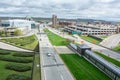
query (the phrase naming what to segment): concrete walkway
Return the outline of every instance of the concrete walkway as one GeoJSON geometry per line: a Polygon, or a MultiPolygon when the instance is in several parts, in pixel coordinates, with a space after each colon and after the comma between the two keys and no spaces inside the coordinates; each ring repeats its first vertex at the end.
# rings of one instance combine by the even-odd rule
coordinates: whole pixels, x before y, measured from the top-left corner
{"type": "Polygon", "coordinates": [[[54,47],[58,54],[74,54],[74,52],[67,47],[65,46],[54,46],[54,47]]]}
{"type": "Polygon", "coordinates": [[[32,51],[24,49],[17,47],[16,47],[12,45],[1,42],[0,43],[0,49],[4,49],[9,50],[18,51],[31,52],[32,52],[32,51]]]}

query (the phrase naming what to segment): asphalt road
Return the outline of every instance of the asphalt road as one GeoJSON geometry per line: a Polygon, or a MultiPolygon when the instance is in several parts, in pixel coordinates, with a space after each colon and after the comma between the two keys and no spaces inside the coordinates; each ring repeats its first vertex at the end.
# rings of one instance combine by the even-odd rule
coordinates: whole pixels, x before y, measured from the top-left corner
{"type": "MultiPolygon", "coordinates": [[[[59,56],[56,52],[55,50],[49,41],[49,40],[46,34],[43,34],[39,35],[41,34],[36,34],[39,41],[40,49],[41,62],[41,66],[42,72],[41,70],[42,74],[42,80],[74,80],[73,76],[71,74],[64,64],[59,56]],[[50,55],[52,56],[48,56],[48,53],[52,54],[50,55]]],[[[41,28],[41,33],[43,33],[43,31],[41,28]]]]}
{"type": "Polygon", "coordinates": [[[49,30],[58,35],[62,37],[71,39],[77,41],[79,43],[81,42],[79,41],[84,41],[84,43],[91,47],[93,51],[94,50],[104,53],[103,54],[115,59],[119,61],[120,61],[120,54],[111,50],[108,49],[100,46],[98,45],[93,44],[82,39],[78,36],[78,39],[75,38],[69,35],[65,34],[63,35],[62,33],[61,35],[59,31],[52,28],[48,27],[49,30]]]}

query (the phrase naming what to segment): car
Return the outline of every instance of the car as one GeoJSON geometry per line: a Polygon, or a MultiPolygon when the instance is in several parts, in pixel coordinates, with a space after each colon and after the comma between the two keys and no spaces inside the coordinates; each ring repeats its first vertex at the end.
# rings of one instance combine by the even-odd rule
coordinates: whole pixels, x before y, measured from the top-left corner
{"type": "Polygon", "coordinates": [[[52,54],[51,53],[47,53],[47,56],[51,56],[52,54]]]}

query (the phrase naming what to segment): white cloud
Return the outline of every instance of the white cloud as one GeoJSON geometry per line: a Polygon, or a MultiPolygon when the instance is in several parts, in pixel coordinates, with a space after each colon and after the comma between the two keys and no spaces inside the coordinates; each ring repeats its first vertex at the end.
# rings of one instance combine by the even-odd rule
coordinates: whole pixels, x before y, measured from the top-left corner
{"type": "Polygon", "coordinates": [[[52,14],[56,14],[59,16],[57,17],[70,18],[94,18],[99,19],[116,20],[120,20],[119,18],[120,14],[120,1],[118,0],[3,0],[1,1],[0,2],[0,16],[5,16],[7,13],[7,16],[26,16],[26,15],[42,17],[51,17],[52,14]]]}

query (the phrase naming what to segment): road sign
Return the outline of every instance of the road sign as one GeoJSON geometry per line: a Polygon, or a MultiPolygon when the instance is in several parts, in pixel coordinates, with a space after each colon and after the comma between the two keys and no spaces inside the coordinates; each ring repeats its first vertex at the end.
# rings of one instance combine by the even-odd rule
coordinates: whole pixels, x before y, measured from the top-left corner
{"type": "Polygon", "coordinates": [[[82,34],[82,32],[72,31],[73,36],[75,34],[82,34]]]}
{"type": "Polygon", "coordinates": [[[74,34],[78,34],[77,33],[76,31],[72,31],[73,36],[74,34]]]}

